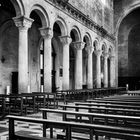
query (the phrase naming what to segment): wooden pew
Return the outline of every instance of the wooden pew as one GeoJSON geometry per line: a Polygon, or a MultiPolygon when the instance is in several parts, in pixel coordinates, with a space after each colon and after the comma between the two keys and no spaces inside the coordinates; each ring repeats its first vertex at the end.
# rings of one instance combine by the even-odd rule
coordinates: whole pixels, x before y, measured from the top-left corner
{"type": "Polygon", "coordinates": [[[101,104],[97,103],[93,103],[83,102],[75,102],[75,105],[90,106],[96,106],[101,107],[112,108],[116,108],[129,109],[135,109],[140,110],[140,106],[128,105],[114,104],[109,104],[99,103],[101,104]]]}
{"type": "Polygon", "coordinates": [[[140,90],[135,90],[137,91],[127,91],[127,94],[131,96],[140,96],[140,90]]]}
{"type": "Polygon", "coordinates": [[[120,100],[117,101],[113,100],[115,101],[105,100],[86,100],[86,102],[93,103],[98,103],[111,104],[125,105],[127,105],[140,106],[140,102],[134,102],[130,101],[132,102],[118,101],[120,100]]]}
{"type": "Polygon", "coordinates": [[[134,116],[118,115],[111,114],[99,113],[95,113],[81,112],[69,111],[65,110],[47,109],[42,108],[41,110],[43,115],[43,118],[46,119],[47,119],[47,113],[55,113],[62,114],[62,117],[64,121],[71,121],[82,122],[89,123],[94,124],[92,123],[103,124],[117,126],[117,125],[122,126],[129,127],[133,127],[135,128],[140,127],[140,117],[134,116]],[[74,118],[66,116],[68,115],[73,115],[74,117],[74,118]]]}
{"type": "Polygon", "coordinates": [[[129,115],[133,116],[131,115],[136,116],[140,116],[140,110],[134,109],[128,109],[114,108],[109,108],[94,106],[83,106],[69,105],[60,105],[58,106],[64,110],[73,109],[76,111],[85,110],[89,112],[99,113],[114,114],[118,115],[119,114],[123,115],[127,115],[131,116],[129,115]]]}
{"type": "Polygon", "coordinates": [[[92,98],[92,99],[95,98],[100,98],[106,96],[108,96],[116,94],[121,95],[119,94],[124,94],[124,92],[120,92],[126,90],[126,88],[122,87],[118,88],[104,88],[88,89],[80,89],[72,90],[74,89],[70,90],[65,90],[57,91],[57,93],[61,93],[65,94],[66,100],[69,101],[82,100],[86,100],[92,98]]]}
{"type": "MultiPolygon", "coordinates": [[[[65,136],[66,140],[71,140],[72,138],[72,134],[73,128],[84,128],[88,130],[89,134],[90,135],[89,140],[93,140],[93,136],[95,135],[95,139],[98,140],[98,136],[103,136],[105,135],[114,138],[119,138],[131,140],[133,139],[138,140],[140,139],[140,129],[125,128],[121,127],[116,127],[104,125],[87,124],[81,123],[72,122],[60,121],[50,120],[42,119],[28,118],[30,117],[12,116],[10,115],[6,117],[9,119],[9,140],[24,140],[22,139],[31,140],[53,140],[51,139],[47,138],[31,137],[27,135],[20,133],[19,135],[16,131],[15,133],[15,127],[14,122],[17,121],[36,123],[43,124],[43,125],[47,125],[48,128],[54,128],[65,129],[66,131],[65,136]]],[[[45,131],[43,127],[43,133],[46,133],[46,129],[45,131]]],[[[56,139],[52,139],[54,140],[56,139]]]]}
{"type": "Polygon", "coordinates": [[[26,112],[27,107],[26,109],[27,106],[23,104],[23,100],[22,96],[18,95],[4,95],[3,98],[3,107],[5,108],[3,112],[5,115],[13,113],[12,114],[22,115],[27,113],[26,112]]]}
{"type": "Polygon", "coordinates": [[[119,95],[121,96],[117,96],[105,97],[101,99],[106,100],[137,100],[135,101],[140,100],[140,96],[136,96],[122,95],[123,96],[119,95]]]}
{"type": "Polygon", "coordinates": [[[39,108],[44,107],[42,106],[49,108],[57,108],[58,104],[57,95],[57,93],[45,92],[33,92],[31,93],[35,96],[36,102],[39,106],[39,108]]]}

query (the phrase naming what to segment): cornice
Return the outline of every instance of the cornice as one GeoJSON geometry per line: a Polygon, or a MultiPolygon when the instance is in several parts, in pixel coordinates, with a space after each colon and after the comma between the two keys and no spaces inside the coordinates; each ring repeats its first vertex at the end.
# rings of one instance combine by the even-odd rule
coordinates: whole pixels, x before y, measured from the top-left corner
{"type": "Polygon", "coordinates": [[[96,23],[90,18],[89,19],[89,15],[86,15],[84,14],[79,10],[73,6],[69,3],[68,4],[68,0],[44,0],[49,3],[55,7],[63,12],[64,12],[71,17],[85,26],[91,30],[95,32],[102,37],[103,37],[109,40],[109,41],[113,41],[115,40],[115,36],[114,38],[113,34],[111,34],[101,26],[96,23]]]}

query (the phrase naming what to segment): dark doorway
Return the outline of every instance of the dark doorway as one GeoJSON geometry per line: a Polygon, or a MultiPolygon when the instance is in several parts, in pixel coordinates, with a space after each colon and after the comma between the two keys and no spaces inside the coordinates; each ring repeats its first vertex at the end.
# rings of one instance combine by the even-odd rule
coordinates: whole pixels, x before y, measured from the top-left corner
{"type": "Polygon", "coordinates": [[[12,93],[10,94],[18,94],[18,72],[12,72],[12,93]]]}

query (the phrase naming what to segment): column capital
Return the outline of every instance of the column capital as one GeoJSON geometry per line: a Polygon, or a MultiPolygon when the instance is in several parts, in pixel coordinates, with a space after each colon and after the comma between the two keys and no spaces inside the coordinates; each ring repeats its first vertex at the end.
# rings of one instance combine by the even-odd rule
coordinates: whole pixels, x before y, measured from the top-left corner
{"type": "Polygon", "coordinates": [[[72,43],[75,49],[78,50],[82,50],[84,48],[85,44],[85,42],[74,42],[72,43]]]}
{"type": "Polygon", "coordinates": [[[103,55],[104,59],[108,59],[109,58],[109,54],[108,53],[104,53],[103,55]]]}
{"type": "Polygon", "coordinates": [[[18,17],[14,17],[13,19],[14,21],[16,26],[21,29],[26,29],[30,28],[34,20],[30,18],[28,18],[24,16],[20,16],[18,17]]]}
{"type": "Polygon", "coordinates": [[[63,45],[70,44],[72,41],[71,37],[67,36],[59,36],[59,38],[63,45]]]}
{"type": "Polygon", "coordinates": [[[52,39],[53,35],[53,30],[51,28],[45,27],[46,28],[41,28],[39,29],[42,37],[44,38],[48,38],[52,39]]]}
{"type": "Polygon", "coordinates": [[[95,48],[90,45],[89,44],[86,48],[86,50],[88,54],[92,54],[94,50],[94,49],[95,48]]]}
{"type": "Polygon", "coordinates": [[[112,62],[115,58],[115,56],[114,55],[110,55],[109,58],[112,62]]]}
{"type": "Polygon", "coordinates": [[[96,50],[94,51],[95,55],[100,57],[102,54],[102,50],[96,50]]]}

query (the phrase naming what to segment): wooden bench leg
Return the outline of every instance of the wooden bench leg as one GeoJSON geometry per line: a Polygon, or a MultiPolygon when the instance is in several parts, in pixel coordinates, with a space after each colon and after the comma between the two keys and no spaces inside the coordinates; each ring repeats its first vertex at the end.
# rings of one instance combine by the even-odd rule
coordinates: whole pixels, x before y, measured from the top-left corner
{"type": "Polygon", "coordinates": [[[14,120],[13,119],[9,119],[9,140],[16,140],[14,136],[15,134],[13,133],[15,133],[14,120]]]}
{"type": "Polygon", "coordinates": [[[46,137],[46,128],[47,128],[46,124],[43,124],[43,137],[46,137]]]}
{"type": "Polygon", "coordinates": [[[91,129],[90,132],[90,140],[93,140],[93,129],[91,129]]]}
{"type": "Polygon", "coordinates": [[[95,135],[95,140],[98,140],[98,135],[95,135]]]}
{"type": "Polygon", "coordinates": [[[50,131],[50,138],[53,138],[53,128],[51,126],[50,131]]]}
{"type": "Polygon", "coordinates": [[[71,131],[71,127],[69,126],[70,127],[66,128],[66,140],[71,140],[72,135],[71,137],[72,134],[71,131]]]}

